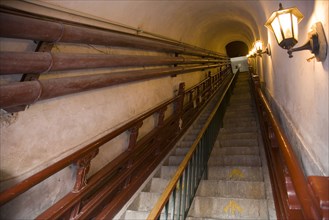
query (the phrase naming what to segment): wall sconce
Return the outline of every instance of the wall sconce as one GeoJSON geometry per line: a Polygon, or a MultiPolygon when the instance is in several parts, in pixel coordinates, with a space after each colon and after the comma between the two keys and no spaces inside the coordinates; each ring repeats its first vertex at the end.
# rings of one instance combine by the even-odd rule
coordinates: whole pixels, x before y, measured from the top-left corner
{"type": "Polygon", "coordinates": [[[317,22],[312,28],[308,35],[308,41],[303,46],[296,48],[292,48],[298,41],[298,24],[303,18],[302,13],[295,7],[293,8],[283,9],[281,2],[279,5],[279,10],[272,13],[272,14],[265,24],[265,26],[273,32],[276,38],[277,42],[283,49],[287,49],[290,58],[293,57],[292,54],[294,52],[304,50],[310,50],[315,56],[318,61],[325,61],[327,54],[327,42],[323,27],[321,22],[317,22]]]}
{"type": "Polygon", "coordinates": [[[260,40],[259,40],[255,42],[254,47],[257,54],[257,56],[258,54],[261,58],[262,54],[266,54],[270,56],[271,54],[270,48],[269,45],[266,47],[264,51],[263,50],[263,42],[260,40]]]}
{"type": "Polygon", "coordinates": [[[255,46],[254,48],[253,46],[252,50],[250,50],[247,56],[249,58],[255,58],[257,54],[255,46]]]}

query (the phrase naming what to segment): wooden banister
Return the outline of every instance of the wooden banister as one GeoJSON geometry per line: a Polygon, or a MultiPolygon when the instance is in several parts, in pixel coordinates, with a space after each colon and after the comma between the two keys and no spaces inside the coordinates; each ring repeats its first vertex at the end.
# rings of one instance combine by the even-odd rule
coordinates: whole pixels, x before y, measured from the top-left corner
{"type": "Polygon", "coordinates": [[[38,216],[37,219],[75,219],[94,218],[98,212],[101,216],[112,217],[122,204],[128,200],[175,144],[210,100],[225,86],[232,76],[229,58],[224,55],[182,43],[148,37],[143,37],[67,21],[16,10],[0,7],[0,36],[2,37],[35,41],[40,45],[35,52],[1,52],[0,57],[1,61],[0,74],[11,76],[11,74],[24,74],[21,81],[0,85],[0,108],[10,109],[24,107],[37,101],[74,93],[135,81],[212,69],[217,71],[190,89],[185,90],[184,83],[180,84],[179,94],[89,144],[57,161],[20,182],[8,188],[0,193],[0,207],[5,208],[19,196],[41,183],[47,184],[48,178],[73,164],[76,180],[72,190],[66,195],[38,216]],[[94,174],[88,178],[88,172],[92,162],[98,153],[101,147],[123,133],[128,133],[129,140],[128,148],[94,174]],[[132,50],[133,55],[120,55],[102,53],[94,54],[69,54],[60,52],[52,53],[51,48],[60,42],[74,44],[98,45],[118,47],[122,50],[132,50]],[[90,68],[121,68],[114,73],[95,74],[75,76],[71,76],[69,71],[90,68]],[[152,118],[157,118],[159,123],[141,138],[138,131],[143,121],[152,118]],[[40,75],[48,73],[57,73],[51,71],[64,71],[70,75],[58,78],[39,79],[40,75]],[[129,70],[125,68],[137,66],[137,70],[129,70]],[[167,109],[176,109],[166,116],[167,109]],[[192,102],[197,98],[197,106],[192,102]]]}
{"type": "Polygon", "coordinates": [[[174,98],[163,103],[149,111],[143,114],[137,118],[129,122],[117,129],[97,140],[89,144],[81,149],[70,155],[58,161],[46,168],[40,171],[19,183],[12,187],[0,193],[0,207],[6,203],[34,186],[54,174],[80,159],[80,158],[84,157],[97,149],[104,144],[126,131],[132,127],[136,124],[142,121],[155,113],[165,107],[177,100],[179,98],[178,96],[174,98]]]}
{"type": "MultiPolygon", "coordinates": [[[[166,154],[203,108],[208,101],[220,90],[220,85],[225,86],[226,84],[217,83],[220,78],[213,81],[213,85],[216,89],[212,91],[211,95],[206,95],[212,90],[204,87],[205,82],[210,82],[210,78],[199,83],[200,91],[200,95],[204,101],[194,108],[192,104],[193,100],[188,100],[184,105],[183,98],[187,92],[182,88],[180,93],[173,98],[163,103],[97,140],[91,143],[74,153],[67,156],[19,183],[0,193],[0,205],[2,206],[46,179],[73,163],[78,163],[77,169],[79,170],[76,183],[72,191],[44,212],[39,215],[36,219],[55,219],[66,216],[70,216],[79,219],[96,215],[94,210],[98,210],[109,202],[109,199],[116,203],[105,211],[107,216],[113,216],[113,211],[118,211],[118,205],[127,200],[143,181],[141,177],[146,178],[166,154]],[[86,173],[89,169],[90,163],[93,159],[101,146],[124,132],[132,132],[130,140],[133,147],[128,149],[88,179],[86,179],[86,173]],[[136,129],[144,120],[156,114],[162,113],[162,117],[169,105],[174,105],[175,102],[178,107],[178,111],[174,112],[171,116],[160,122],[160,126],[157,126],[137,142],[136,141],[139,132],[134,133],[134,128],[136,129]],[[116,200],[114,198],[122,186],[127,187],[127,192],[123,194],[116,200]],[[146,158],[152,158],[149,164],[145,164],[146,158]],[[89,198],[87,203],[82,203],[87,196],[89,198]],[[182,120],[182,125],[176,122],[182,120]]],[[[223,82],[227,81],[231,76],[230,72],[226,72],[223,76],[223,82]]]]}
{"type": "Polygon", "coordinates": [[[253,80],[255,95],[260,119],[263,125],[262,126],[263,139],[268,145],[266,150],[268,155],[267,159],[272,173],[271,176],[275,194],[277,200],[283,200],[281,201],[277,201],[277,206],[281,211],[286,210],[287,213],[279,213],[282,218],[295,218],[300,215],[293,210],[289,215],[289,207],[297,206],[290,203],[288,198],[289,190],[293,190],[296,194],[299,203],[301,208],[302,216],[306,219],[311,219],[316,220],[321,219],[321,212],[314,199],[314,195],[307,180],[288,139],[275,116],[259,85],[259,80],[258,76],[252,76],[253,80]],[[284,168],[277,168],[276,163],[281,163],[277,160],[282,160],[288,171],[285,175],[284,168]],[[289,181],[291,181],[293,189],[289,189],[289,181]],[[280,154],[275,152],[279,150],[280,154]],[[282,159],[280,158],[282,154],[282,159]]]}

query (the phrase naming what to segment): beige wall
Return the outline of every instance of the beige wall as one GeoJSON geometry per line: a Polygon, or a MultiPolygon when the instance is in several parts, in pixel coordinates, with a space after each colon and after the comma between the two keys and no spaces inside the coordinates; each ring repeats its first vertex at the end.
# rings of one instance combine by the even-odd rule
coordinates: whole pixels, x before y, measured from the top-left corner
{"type": "MultiPolygon", "coordinates": [[[[294,58],[289,59],[285,51],[276,44],[273,34],[267,31],[263,25],[271,13],[278,8],[279,1],[137,1],[79,1],[75,0],[49,1],[17,1],[9,0],[0,3],[25,10],[79,21],[90,24],[133,33],[147,34],[151,32],[180,41],[220,52],[225,52],[225,44],[239,39],[249,45],[258,39],[270,43],[272,51],[271,58],[265,55],[257,60],[261,77],[266,85],[266,90],[274,106],[279,112],[279,116],[295,147],[308,174],[329,175],[328,151],[328,56],[324,64],[313,60],[309,63],[305,60],[312,55],[306,51],[294,54],[294,58]]],[[[7,185],[33,173],[39,169],[90,142],[105,133],[114,129],[126,121],[135,117],[167,99],[172,97],[180,82],[186,82],[188,88],[204,78],[204,71],[182,75],[133,83],[76,94],[44,101],[32,105],[25,111],[11,116],[2,114],[1,133],[1,180],[7,185]]],[[[284,2],[284,7],[297,6],[305,17],[300,26],[300,36],[299,45],[305,42],[308,29],[316,21],[322,21],[328,38],[328,1],[292,1],[284,2]]],[[[127,144],[126,137],[122,136],[102,149],[103,154],[99,156],[99,164],[93,164],[92,172],[124,150],[127,144]]],[[[33,43],[26,41],[9,41],[1,38],[1,50],[31,51],[34,47],[33,43]]],[[[68,170],[58,180],[69,179],[66,189],[54,191],[50,201],[37,209],[42,210],[66,192],[74,180],[68,170]]],[[[15,217],[28,216],[33,217],[38,210],[30,210],[12,213],[15,217]]],[[[69,52],[71,49],[61,45],[57,49],[69,52]]],[[[2,77],[0,81],[16,80],[2,77]]],[[[151,121],[144,126],[150,126],[151,121]]],[[[43,188],[47,192],[48,186],[43,188]]]]}
{"type": "MultiPolygon", "coordinates": [[[[263,76],[269,97],[273,102],[273,106],[280,112],[279,116],[281,119],[287,132],[290,136],[291,142],[295,148],[306,171],[310,175],[329,175],[329,167],[328,120],[328,87],[329,83],[328,78],[328,55],[325,62],[317,62],[315,58],[309,62],[305,60],[313,55],[308,51],[297,52],[293,54],[294,57],[289,59],[286,50],[281,49],[276,42],[274,35],[268,30],[267,39],[271,46],[272,52],[272,57],[265,56],[262,60],[257,60],[263,65],[263,76]]],[[[283,6],[288,7],[297,6],[304,15],[304,17],[299,26],[299,42],[295,47],[303,45],[307,40],[307,34],[315,22],[320,21],[322,22],[328,41],[328,18],[329,1],[291,1],[283,2],[283,6]]],[[[268,2],[267,9],[277,10],[277,2],[275,2],[268,2]]],[[[266,15],[268,18],[272,11],[267,10],[266,15]]]]}

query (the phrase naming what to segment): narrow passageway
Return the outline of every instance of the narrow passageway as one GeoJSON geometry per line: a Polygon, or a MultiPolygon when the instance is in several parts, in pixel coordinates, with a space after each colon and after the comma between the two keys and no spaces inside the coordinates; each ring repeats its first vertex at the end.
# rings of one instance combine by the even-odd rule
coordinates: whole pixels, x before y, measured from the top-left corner
{"type": "Polygon", "coordinates": [[[320,0],[308,1],[268,1],[224,0],[208,1],[198,0],[160,1],[138,0],[111,1],[97,0],[0,0],[0,219],[111,219],[115,217],[122,219],[144,219],[159,215],[171,219],[175,216],[190,220],[205,219],[303,219],[308,220],[329,219],[329,119],[329,84],[327,44],[329,33],[328,13],[329,1],[320,0]],[[312,50],[301,50],[302,45],[313,45],[312,50]],[[280,18],[291,18],[284,23],[280,18]]]}

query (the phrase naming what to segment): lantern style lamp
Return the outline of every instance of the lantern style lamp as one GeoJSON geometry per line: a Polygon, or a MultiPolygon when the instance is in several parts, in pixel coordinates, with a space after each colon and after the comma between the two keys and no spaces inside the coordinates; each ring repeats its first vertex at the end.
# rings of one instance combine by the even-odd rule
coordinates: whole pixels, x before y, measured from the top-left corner
{"type": "Polygon", "coordinates": [[[264,54],[271,55],[269,44],[263,52],[263,42],[260,40],[259,40],[255,42],[254,47],[257,54],[258,55],[261,57],[263,53],[264,54]]]}
{"type": "Polygon", "coordinates": [[[272,14],[265,24],[265,26],[273,32],[276,38],[277,42],[283,49],[287,49],[290,58],[293,57],[292,54],[294,52],[304,50],[310,50],[315,56],[318,61],[325,61],[327,54],[327,42],[323,27],[321,22],[317,22],[316,24],[312,26],[312,30],[308,34],[308,41],[302,46],[297,48],[293,48],[298,41],[298,24],[303,18],[302,13],[295,7],[293,8],[283,9],[281,2],[279,5],[279,10],[272,13],[272,14]]]}

